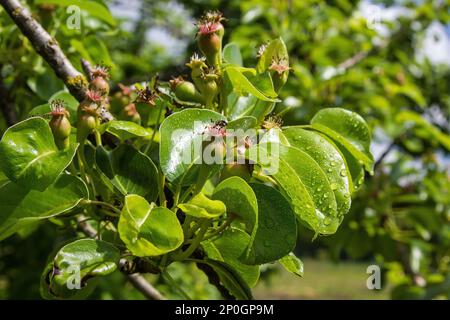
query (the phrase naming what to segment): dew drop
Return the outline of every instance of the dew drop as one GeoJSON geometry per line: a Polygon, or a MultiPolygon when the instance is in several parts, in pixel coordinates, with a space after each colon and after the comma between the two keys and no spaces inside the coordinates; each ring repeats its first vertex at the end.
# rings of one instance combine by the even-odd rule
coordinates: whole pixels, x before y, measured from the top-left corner
{"type": "Polygon", "coordinates": [[[341,169],[343,170],[340,170],[340,174],[342,177],[346,177],[347,175],[347,173],[345,169],[341,169]]]}

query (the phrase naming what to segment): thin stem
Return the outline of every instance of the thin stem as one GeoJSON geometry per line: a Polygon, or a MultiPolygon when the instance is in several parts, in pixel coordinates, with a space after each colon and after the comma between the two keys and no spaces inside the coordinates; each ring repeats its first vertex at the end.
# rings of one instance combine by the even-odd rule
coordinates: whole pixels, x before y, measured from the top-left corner
{"type": "Polygon", "coordinates": [[[160,107],[159,110],[157,118],[155,125],[153,129],[153,133],[151,139],[147,145],[144,152],[146,154],[151,150],[154,140],[157,131],[160,123],[160,119],[162,114],[162,107],[160,107]]]}
{"type": "MultiPolygon", "coordinates": [[[[213,238],[221,233],[229,226],[230,226],[235,217],[234,215],[230,215],[225,222],[212,232],[208,234],[206,234],[202,241],[208,240],[212,238],[213,238]]],[[[185,243],[189,243],[193,241],[192,240],[189,240],[185,243]]]]}
{"type": "Polygon", "coordinates": [[[259,180],[263,182],[268,182],[273,184],[277,186],[278,184],[274,179],[269,176],[265,175],[260,172],[256,171],[254,171],[253,174],[254,177],[259,180]]]}
{"type": "Polygon", "coordinates": [[[106,207],[110,209],[114,212],[118,214],[119,216],[121,213],[121,211],[119,209],[112,205],[106,202],[91,200],[85,200],[81,203],[89,205],[98,205],[106,207]]]}
{"type": "Polygon", "coordinates": [[[164,279],[167,283],[168,285],[174,287],[180,292],[184,299],[191,300],[192,300],[189,296],[182,288],[179,283],[174,280],[170,275],[167,270],[166,270],[161,273],[161,274],[164,279]]]}
{"type": "Polygon", "coordinates": [[[195,186],[193,185],[191,185],[182,195],[180,198],[179,202],[182,203],[183,203],[192,191],[194,190],[195,186]]]}
{"type": "Polygon", "coordinates": [[[94,130],[94,133],[97,147],[98,146],[102,146],[102,140],[100,132],[98,130],[94,130]]]}
{"type": "Polygon", "coordinates": [[[160,172],[158,172],[158,189],[160,204],[160,206],[166,207],[167,203],[164,191],[165,179],[165,175],[160,172]]]}
{"type": "Polygon", "coordinates": [[[187,215],[186,214],[182,227],[185,238],[187,238],[189,237],[188,233],[190,229],[190,224],[192,221],[192,217],[187,215]]]}
{"type": "Polygon", "coordinates": [[[181,190],[181,183],[177,185],[173,198],[173,202],[174,202],[172,209],[172,210],[176,209],[179,203],[179,201],[181,190]]]}
{"type": "Polygon", "coordinates": [[[88,184],[88,181],[84,165],[85,162],[83,161],[84,155],[81,153],[83,153],[81,149],[82,149],[82,146],[80,145],[77,150],[77,158],[79,167],[81,174],[82,179],[88,184]]]}
{"type": "Polygon", "coordinates": [[[186,250],[175,257],[175,260],[180,260],[180,261],[184,260],[190,256],[198,247],[203,240],[204,236],[207,231],[207,228],[210,222],[208,222],[210,221],[205,219],[200,225],[200,230],[195,237],[190,245],[186,250]]]}

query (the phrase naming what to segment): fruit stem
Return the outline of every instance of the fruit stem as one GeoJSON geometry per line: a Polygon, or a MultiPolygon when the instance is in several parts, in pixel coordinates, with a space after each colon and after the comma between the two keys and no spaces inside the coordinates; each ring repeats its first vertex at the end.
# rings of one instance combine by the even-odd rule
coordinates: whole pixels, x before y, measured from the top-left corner
{"type": "Polygon", "coordinates": [[[184,260],[190,256],[198,247],[203,240],[204,236],[207,231],[210,221],[204,218],[200,225],[200,229],[190,245],[186,250],[175,257],[173,258],[176,260],[180,260],[180,261],[184,260]]]}

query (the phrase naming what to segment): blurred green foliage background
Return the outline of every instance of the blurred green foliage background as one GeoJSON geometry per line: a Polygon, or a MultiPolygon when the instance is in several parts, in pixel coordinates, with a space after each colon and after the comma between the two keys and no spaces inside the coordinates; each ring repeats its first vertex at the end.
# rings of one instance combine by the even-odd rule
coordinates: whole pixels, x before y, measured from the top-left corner
{"type": "MultiPolygon", "coordinates": [[[[189,73],[184,64],[195,47],[195,19],[206,10],[218,9],[227,17],[225,40],[239,45],[246,64],[255,64],[258,47],[270,39],[281,36],[288,46],[292,71],[288,82],[281,92],[282,101],[274,112],[283,115],[285,125],[307,123],[320,108],[337,106],[357,111],[369,122],[373,136],[372,150],[376,160],[374,176],[366,176],[366,182],[353,200],[352,209],[335,235],[312,240],[314,234],[303,228],[299,233],[303,245],[295,252],[305,260],[305,279],[295,279],[269,264],[262,275],[264,279],[254,292],[257,298],[389,298],[404,299],[450,298],[450,4],[445,1],[379,1],[253,0],[93,1],[109,9],[110,15],[99,14],[81,1],[81,29],[72,29],[67,25],[69,1],[27,1],[35,16],[58,42],[76,67],[81,71],[80,56],[94,63],[103,63],[112,67],[113,92],[119,90],[119,83],[126,85],[148,80],[157,73],[160,79],[166,81],[176,74],[189,73]],[[381,293],[366,289],[366,266],[377,263],[382,268],[383,284],[381,293]]],[[[33,49],[4,11],[0,8],[0,134],[10,125],[26,117],[32,108],[47,102],[63,85],[33,49]]],[[[67,235],[50,221],[0,243],[0,298],[39,298],[39,278],[53,243],[66,240],[67,235]]],[[[219,298],[219,294],[192,265],[172,265],[170,272],[191,298],[219,298]]],[[[143,299],[118,273],[101,281],[93,297],[99,299],[143,299]]],[[[183,298],[185,294],[174,290],[162,277],[149,276],[169,298],[183,298]]]]}

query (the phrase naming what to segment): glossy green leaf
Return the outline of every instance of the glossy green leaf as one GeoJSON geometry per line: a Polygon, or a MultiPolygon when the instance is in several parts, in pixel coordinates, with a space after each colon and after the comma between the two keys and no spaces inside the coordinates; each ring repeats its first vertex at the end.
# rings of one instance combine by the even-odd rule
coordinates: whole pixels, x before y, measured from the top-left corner
{"type": "Polygon", "coordinates": [[[297,226],[294,213],[286,198],[274,188],[263,184],[255,183],[250,184],[256,196],[258,204],[258,227],[254,229],[251,236],[251,240],[245,254],[241,256],[242,261],[248,264],[261,264],[276,261],[293,250],[296,244],[297,238],[297,226]]]}
{"type": "Polygon", "coordinates": [[[125,203],[119,220],[118,227],[120,237],[130,251],[137,256],[158,256],[177,249],[183,242],[184,238],[181,226],[174,212],[164,207],[158,207],[153,203],[149,204],[145,199],[137,195],[128,195],[125,199],[125,203]]]}
{"type": "Polygon", "coordinates": [[[262,73],[268,70],[272,63],[274,59],[282,60],[284,59],[289,65],[289,57],[287,49],[285,44],[281,37],[269,42],[264,51],[260,57],[258,61],[257,68],[258,73],[262,73]]]}
{"type": "Polygon", "coordinates": [[[266,96],[271,98],[275,98],[277,97],[277,93],[275,92],[273,83],[270,75],[268,71],[263,73],[258,73],[254,75],[248,76],[249,81],[261,92],[266,96]]]}
{"type": "Polygon", "coordinates": [[[257,228],[258,222],[258,206],[256,196],[252,189],[245,180],[237,176],[233,176],[223,181],[214,189],[212,199],[221,200],[226,205],[227,213],[236,215],[245,225],[248,233],[252,234],[253,230],[257,228]]]}
{"type": "Polygon", "coordinates": [[[89,13],[92,16],[102,20],[112,26],[117,25],[115,20],[109,11],[107,7],[100,3],[94,1],[76,0],[36,0],[35,3],[38,4],[53,4],[63,6],[70,6],[74,5],[89,13]]]}
{"type": "MultiPolygon", "coordinates": [[[[338,142],[329,140],[329,142],[334,143],[338,148],[346,163],[347,171],[350,175],[351,179],[351,184],[350,186],[352,191],[358,190],[362,185],[364,181],[365,174],[364,167],[345,147],[338,142]]],[[[327,139],[330,139],[326,136],[323,136],[327,139]]]]}
{"type": "Polygon", "coordinates": [[[367,171],[371,172],[373,169],[374,162],[372,154],[370,152],[370,142],[371,140],[369,128],[363,118],[354,112],[339,108],[327,108],[319,111],[313,118],[311,122],[313,128],[323,133],[333,140],[338,142],[342,145],[357,159],[364,165],[367,171]]]}
{"type": "Polygon", "coordinates": [[[256,118],[255,118],[251,116],[243,116],[227,123],[227,130],[229,129],[236,130],[240,130],[238,129],[245,130],[255,128],[257,124],[256,118]]]}
{"type": "Polygon", "coordinates": [[[221,236],[213,240],[202,241],[202,246],[209,258],[214,260],[226,262],[226,263],[237,271],[251,288],[257,283],[259,276],[259,266],[252,266],[243,264],[239,259],[244,252],[250,241],[250,236],[245,232],[235,228],[231,228],[222,233],[221,236]]]}
{"type": "Polygon", "coordinates": [[[51,130],[47,122],[43,118],[35,117],[23,121],[9,128],[4,134],[0,143],[0,167],[8,178],[25,188],[34,188],[42,191],[52,184],[61,173],[71,162],[76,152],[77,144],[71,144],[69,148],[65,150],[60,150],[56,147],[51,130]]]}
{"type": "Polygon", "coordinates": [[[108,132],[116,136],[122,140],[127,140],[127,139],[139,137],[140,138],[150,138],[152,135],[152,131],[141,126],[135,123],[130,121],[112,120],[102,125],[101,132],[108,132]]]}
{"type": "Polygon", "coordinates": [[[107,151],[102,145],[96,149],[95,157],[96,165],[101,171],[119,191],[122,195],[133,194],[140,195],[146,197],[152,201],[156,199],[158,193],[157,180],[158,175],[156,166],[150,158],[130,145],[123,144],[111,151],[107,151]]]}
{"type": "Polygon", "coordinates": [[[218,200],[212,200],[207,197],[202,193],[196,195],[186,203],[179,204],[178,207],[187,215],[193,216],[199,218],[203,218],[212,219],[217,218],[224,214],[227,210],[226,206],[222,201],[218,200]]]}
{"type": "Polygon", "coordinates": [[[228,100],[229,111],[228,113],[230,119],[235,120],[247,115],[248,117],[252,111],[257,101],[260,101],[255,96],[251,95],[246,96],[242,96],[232,91],[228,96],[227,100],[228,100]]]}
{"type": "Polygon", "coordinates": [[[344,159],[338,150],[338,148],[317,132],[305,130],[299,127],[290,127],[283,130],[285,137],[289,140],[290,145],[303,151],[313,158],[326,174],[332,190],[334,192],[337,204],[338,215],[343,215],[348,212],[351,204],[351,177],[347,170],[346,164],[344,159]]]}
{"type": "Polygon", "coordinates": [[[55,216],[73,208],[83,199],[88,199],[88,193],[86,185],[78,178],[68,175],[63,174],[51,185],[43,191],[25,189],[13,182],[8,182],[0,186],[0,240],[10,236],[22,227],[43,219],[55,216]]]}
{"type": "Polygon", "coordinates": [[[181,183],[184,185],[189,185],[193,183],[197,180],[202,161],[203,152],[202,147],[203,134],[208,127],[220,120],[226,120],[223,116],[218,113],[209,110],[197,109],[188,109],[175,113],[165,119],[160,128],[160,162],[162,170],[168,180],[175,183],[181,183]]]}
{"type": "Polygon", "coordinates": [[[304,267],[303,263],[299,258],[295,256],[295,254],[291,252],[287,255],[279,260],[280,263],[287,271],[300,277],[303,277],[304,271],[304,267]]]}
{"type": "Polygon", "coordinates": [[[230,295],[239,300],[249,300],[253,299],[251,291],[247,283],[236,270],[224,262],[214,260],[207,258],[200,261],[196,261],[197,263],[204,264],[211,268],[212,270],[217,276],[221,285],[227,290],[230,295]]]}
{"type": "Polygon", "coordinates": [[[223,47],[223,59],[227,62],[234,65],[241,66],[243,65],[243,62],[239,47],[236,43],[229,43],[223,47]]]}
{"type": "Polygon", "coordinates": [[[240,68],[230,66],[230,67],[225,68],[224,73],[225,73],[226,81],[228,81],[233,89],[233,91],[239,94],[252,94],[257,98],[261,100],[266,101],[276,102],[277,100],[267,96],[256,87],[239,69],[240,68]]]}
{"type": "Polygon", "coordinates": [[[89,287],[93,277],[104,276],[113,272],[117,269],[120,257],[120,251],[115,247],[107,242],[91,239],[81,239],[70,243],[61,248],[56,255],[51,266],[50,270],[46,269],[43,276],[44,280],[43,287],[41,287],[41,292],[45,297],[50,296],[66,299],[79,297],[82,291],[90,291],[89,287]],[[79,290],[75,287],[77,280],[80,280],[79,290]]]}
{"type": "Polygon", "coordinates": [[[279,185],[290,201],[293,207],[299,221],[304,223],[317,233],[322,234],[330,234],[335,233],[340,222],[337,212],[337,205],[334,193],[323,169],[315,162],[313,158],[306,153],[296,148],[288,146],[276,144],[265,144],[256,146],[251,149],[250,158],[260,164],[264,173],[271,175],[279,185]],[[259,156],[255,157],[255,151],[258,151],[259,156]]]}

